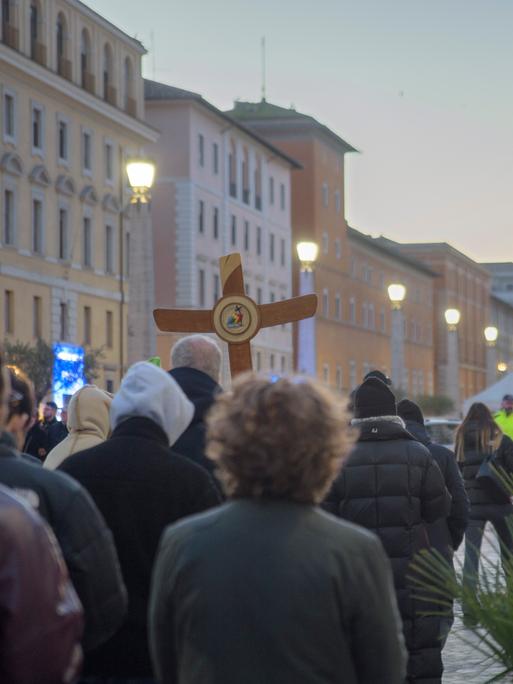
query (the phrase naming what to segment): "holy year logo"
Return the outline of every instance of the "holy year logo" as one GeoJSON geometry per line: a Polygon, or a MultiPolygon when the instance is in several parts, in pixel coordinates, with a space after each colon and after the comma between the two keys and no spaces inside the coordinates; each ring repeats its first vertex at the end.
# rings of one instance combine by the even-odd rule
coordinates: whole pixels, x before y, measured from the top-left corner
{"type": "Polygon", "coordinates": [[[258,309],[255,304],[250,298],[242,296],[231,296],[220,300],[216,306],[213,313],[213,317],[214,327],[219,336],[226,341],[234,343],[246,341],[255,335],[258,329],[259,317],[258,309]]]}

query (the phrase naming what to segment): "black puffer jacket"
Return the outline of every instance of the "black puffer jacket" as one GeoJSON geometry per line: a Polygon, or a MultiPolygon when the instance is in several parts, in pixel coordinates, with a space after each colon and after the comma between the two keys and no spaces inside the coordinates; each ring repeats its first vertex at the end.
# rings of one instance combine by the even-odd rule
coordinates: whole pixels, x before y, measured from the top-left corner
{"type": "MultiPolygon", "coordinates": [[[[470,425],[464,437],[464,458],[460,465],[465,485],[470,502],[470,518],[474,520],[489,520],[502,519],[513,514],[513,505],[500,495],[496,496],[483,486],[476,477],[480,467],[486,455],[478,449],[478,431],[470,425]]],[[[504,435],[496,454],[495,465],[510,474],[513,474],[513,442],[508,436],[504,435]]]]}
{"type": "Polygon", "coordinates": [[[430,544],[449,560],[452,556],[451,550],[456,550],[462,542],[469,517],[470,505],[461,474],[454,453],[443,446],[432,442],[424,425],[416,422],[406,420],[406,428],[412,436],[427,447],[442,473],[447,488],[451,496],[452,500],[449,516],[438,520],[427,527],[430,544]]]}
{"type": "Polygon", "coordinates": [[[422,617],[419,613],[426,610],[426,603],[414,599],[415,591],[408,579],[411,561],[417,552],[429,545],[425,525],[449,514],[451,500],[439,469],[427,449],[410,435],[398,417],[383,419],[370,419],[358,422],[360,436],[335,482],[324,506],[331,512],[375,532],[380,538],[392,564],[396,592],[403,625],[406,644],[409,652],[408,675],[410,681],[439,682],[443,671],[440,648],[440,620],[435,617],[422,617]]]}
{"type": "Polygon", "coordinates": [[[88,493],[73,479],[61,473],[47,470],[38,465],[34,465],[21,458],[16,450],[11,436],[5,432],[0,434],[0,483],[11,488],[31,504],[51,527],[58,541],[74,587],[84,608],[85,630],[82,644],[85,651],[94,648],[108,639],[120,626],[127,609],[127,597],[112,536],[103,519],[88,493]]]}

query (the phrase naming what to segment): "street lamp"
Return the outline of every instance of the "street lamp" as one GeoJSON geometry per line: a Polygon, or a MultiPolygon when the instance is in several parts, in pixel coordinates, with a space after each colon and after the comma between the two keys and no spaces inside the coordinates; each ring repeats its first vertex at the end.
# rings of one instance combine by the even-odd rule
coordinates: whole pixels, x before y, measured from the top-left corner
{"type": "Polygon", "coordinates": [[[402,306],[406,296],[406,287],[400,283],[393,283],[388,286],[388,295],[391,303],[392,309],[391,342],[391,377],[393,386],[398,389],[402,387],[404,374],[404,320],[402,306]]]}
{"type": "MultiPolygon", "coordinates": [[[[316,316],[309,317],[298,322],[298,372],[314,377],[316,376],[316,316]]],[[[299,286],[299,295],[311,294],[315,292],[315,282],[314,265],[318,255],[318,245],[314,242],[304,241],[298,243],[296,247],[298,256],[300,263],[299,286]]]]}
{"type": "Polygon", "coordinates": [[[461,314],[459,310],[455,308],[449,308],[445,311],[444,315],[447,326],[447,367],[446,371],[447,393],[453,402],[455,410],[459,412],[460,407],[459,366],[458,325],[461,319],[461,314]]]}
{"type": "Polygon", "coordinates": [[[500,362],[497,364],[497,368],[498,372],[503,373],[504,373],[507,371],[508,367],[506,363],[504,362],[500,362]]]}
{"type": "Polygon", "coordinates": [[[150,191],[153,185],[155,176],[155,164],[149,160],[143,159],[132,159],[127,162],[126,168],[129,184],[132,190],[132,194],[130,202],[133,204],[147,204],[151,198],[150,191]]]}
{"type": "Polygon", "coordinates": [[[496,345],[498,337],[498,329],[494,326],[487,326],[484,330],[484,335],[486,342],[486,366],[487,386],[492,385],[497,379],[497,347],[496,345]]]}

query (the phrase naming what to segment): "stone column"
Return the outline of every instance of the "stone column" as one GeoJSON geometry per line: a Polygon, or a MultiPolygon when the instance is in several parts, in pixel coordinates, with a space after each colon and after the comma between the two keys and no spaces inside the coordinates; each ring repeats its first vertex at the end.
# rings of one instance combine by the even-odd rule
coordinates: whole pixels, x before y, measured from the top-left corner
{"type": "Polygon", "coordinates": [[[154,299],[154,269],[152,225],[150,205],[138,203],[131,206],[130,211],[130,239],[129,274],[128,331],[128,365],[145,360],[156,354],[156,327],[153,319],[154,299]]]}
{"type": "Polygon", "coordinates": [[[403,386],[404,378],[404,321],[402,309],[398,307],[392,308],[391,325],[391,379],[394,388],[398,389],[403,386]]]}
{"type": "MultiPolygon", "coordinates": [[[[298,372],[316,378],[316,316],[315,316],[298,321],[298,372]]],[[[310,294],[315,292],[314,277],[314,271],[301,269],[299,284],[300,295],[310,294]]]]}

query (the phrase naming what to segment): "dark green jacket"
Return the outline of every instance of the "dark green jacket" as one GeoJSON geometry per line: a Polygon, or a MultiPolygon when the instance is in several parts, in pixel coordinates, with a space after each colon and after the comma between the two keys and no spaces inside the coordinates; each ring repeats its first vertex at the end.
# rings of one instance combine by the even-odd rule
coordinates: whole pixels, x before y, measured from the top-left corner
{"type": "Polygon", "coordinates": [[[406,657],[389,562],[377,537],[370,533],[333,517],[313,506],[284,502],[243,500],[232,501],[215,510],[189,519],[167,528],[162,540],[154,572],[150,608],[150,644],[154,668],[159,682],[166,684],[297,684],[399,684],[405,677],[406,657]]]}

